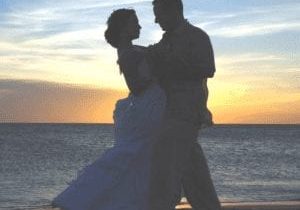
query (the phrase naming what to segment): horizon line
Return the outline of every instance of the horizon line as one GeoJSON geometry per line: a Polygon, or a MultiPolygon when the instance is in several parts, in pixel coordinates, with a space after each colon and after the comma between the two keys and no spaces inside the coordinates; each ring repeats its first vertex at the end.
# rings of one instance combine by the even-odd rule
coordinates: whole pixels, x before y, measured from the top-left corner
{"type": "MultiPolygon", "coordinates": [[[[63,124],[67,124],[89,125],[114,125],[114,123],[109,123],[85,122],[0,122],[0,124],[58,124],[56,125],[63,124]]],[[[300,126],[300,123],[262,123],[216,123],[211,127],[216,126],[221,126],[236,125],[249,126],[268,125],[279,125],[286,126],[300,126]]]]}

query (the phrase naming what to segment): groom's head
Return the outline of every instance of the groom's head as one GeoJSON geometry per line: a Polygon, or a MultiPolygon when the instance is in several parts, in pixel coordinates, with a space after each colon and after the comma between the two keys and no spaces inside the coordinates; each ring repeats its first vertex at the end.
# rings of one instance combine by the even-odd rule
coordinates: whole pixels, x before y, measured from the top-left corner
{"type": "Polygon", "coordinates": [[[174,29],[182,19],[184,19],[183,11],[183,7],[182,0],[155,0],[151,3],[153,3],[153,9],[155,17],[155,22],[159,24],[164,31],[170,31],[174,29]]]}

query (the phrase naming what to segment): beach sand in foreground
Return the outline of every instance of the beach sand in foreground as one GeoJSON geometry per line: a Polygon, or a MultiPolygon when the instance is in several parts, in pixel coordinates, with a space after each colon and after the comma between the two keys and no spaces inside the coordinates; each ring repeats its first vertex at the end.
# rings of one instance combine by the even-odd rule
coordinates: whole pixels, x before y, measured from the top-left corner
{"type": "MultiPolygon", "coordinates": [[[[222,202],[222,210],[300,210],[300,201],[276,201],[274,202],[222,202]]],[[[191,210],[191,206],[187,203],[186,202],[182,202],[181,204],[176,207],[176,209],[181,210],[191,210]]],[[[42,209],[35,209],[38,210],[56,210],[57,208],[44,208],[42,209]]]]}
{"type": "MultiPolygon", "coordinates": [[[[300,201],[277,201],[275,202],[243,202],[229,203],[223,202],[222,205],[222,209],[225,210],[300,210],[300,201]]],[[[181,210],[191,210],[190,204],[186,203],[182,203],[176,207],[176,209],[181,210]]]]}

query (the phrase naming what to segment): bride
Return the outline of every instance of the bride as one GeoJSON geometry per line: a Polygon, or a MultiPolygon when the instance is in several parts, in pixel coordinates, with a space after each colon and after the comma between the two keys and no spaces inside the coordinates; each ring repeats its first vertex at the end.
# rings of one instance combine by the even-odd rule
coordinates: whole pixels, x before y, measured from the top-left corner
{"type": "Polygon", "coordinates": [[[107,22],[108,27],[105,33],[105,37],[108,43],[117,49],[120,71],[124,76],[125,80],[130,92],[127,98],[118,100],[113,114],[115,145],[92,163],[84,168],[75,180],[72,181],[67,188],[55,197],[52,202],[52,207],[58,207],[64,210],[146,210],[149,179],[150,157],[151,147],[156,138],[155,137],[160,126],[165,108],[166,99],[165,94],[151,75],[150,70],[145,58],[145,48],[133,45],[132,40],[139,38],[140,26],[135,11],[131,9],[119,9],[112,13],[107,22]]]}

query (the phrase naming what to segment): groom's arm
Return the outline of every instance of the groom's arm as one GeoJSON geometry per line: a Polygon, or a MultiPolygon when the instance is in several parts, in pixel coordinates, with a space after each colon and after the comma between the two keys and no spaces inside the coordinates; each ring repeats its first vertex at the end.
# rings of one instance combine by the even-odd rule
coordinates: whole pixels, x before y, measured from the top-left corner
{"type": "Polygon", "coordinates": [[[212,78],[214,75],[216,70],[215,68],[215,64],[213,48],[209,37],[204,31],[200,31],[200,30],[196,33],[192,34],[191,37],[189,45],[191,49],[190,62],[189,61],[190,66],[189,68],[192,73],[198,73],[201,77],[206,78],[212,78]]]}
{"type": "Polygon", "coordinates": [[[215,66],[213,49],[209,38],[206,33],[199,29],[199,31],[193,31],[193,33],[185,34],[185,36],[179,39],[173,44],[178,46],[175,48],[167,55],[166,62],[170,68],[167,69],[169,77],[177,79],[190,79],[209,78],[214,76],[215,70],[215,66]]]}

